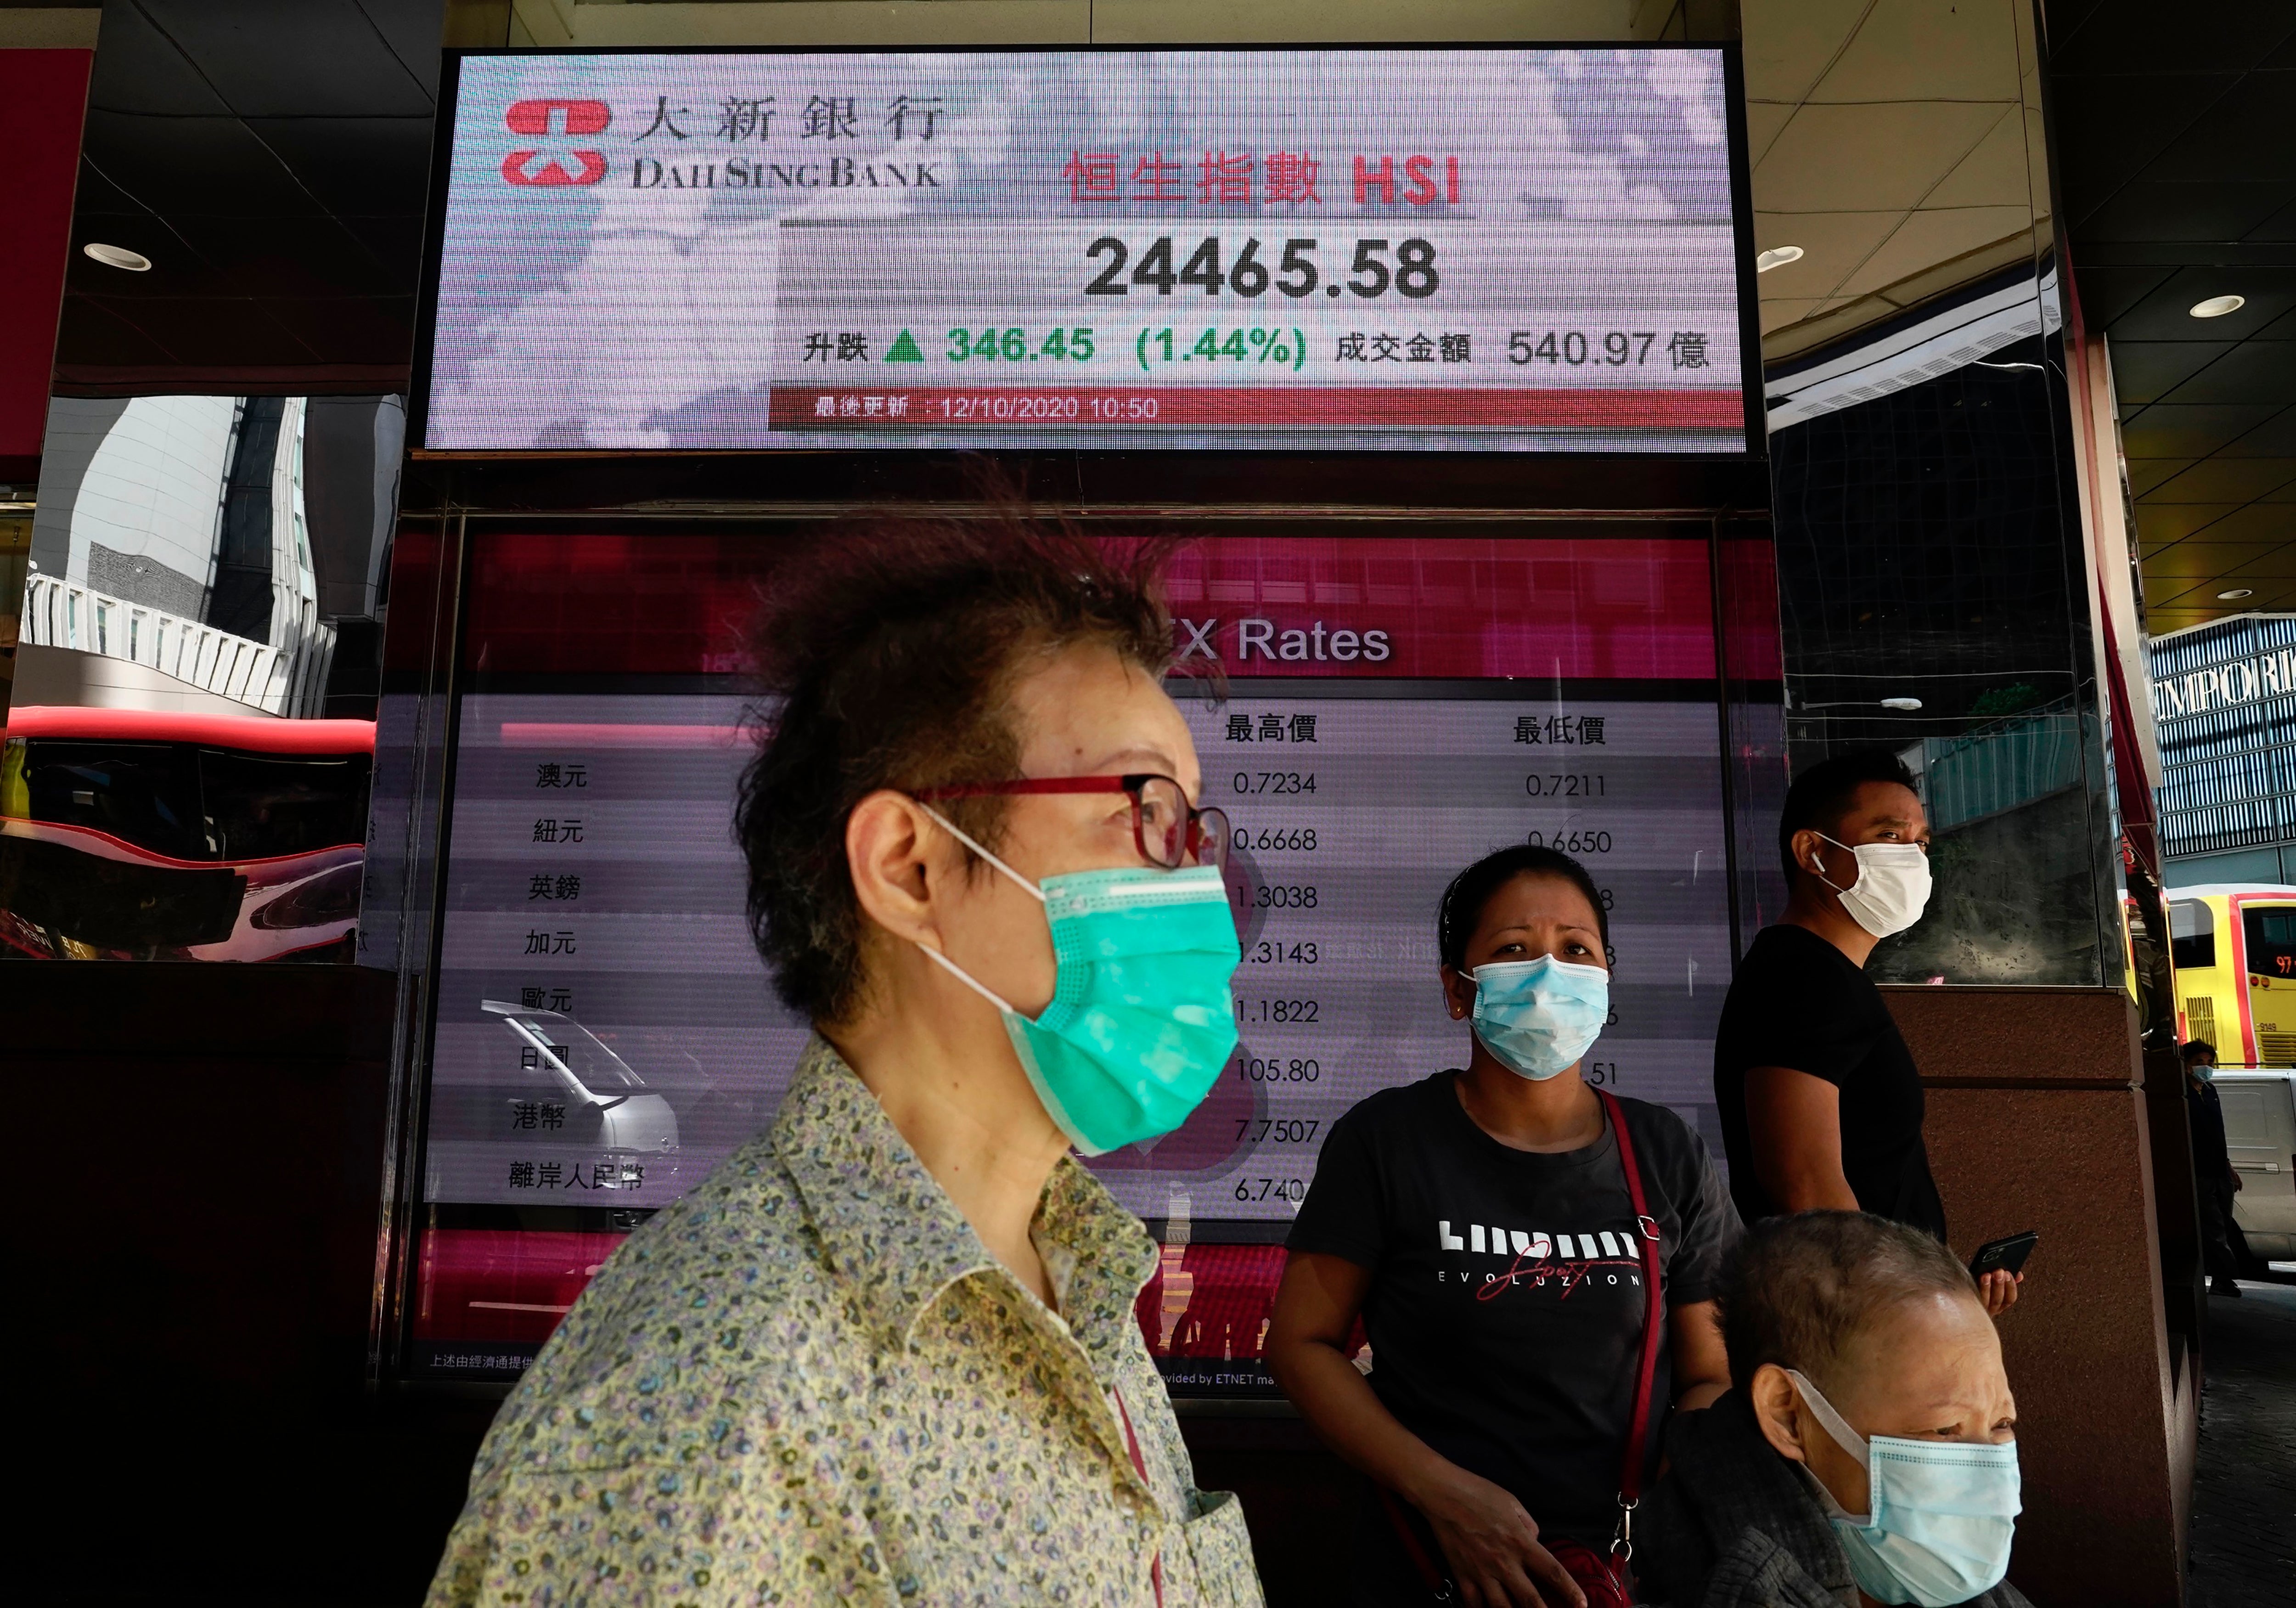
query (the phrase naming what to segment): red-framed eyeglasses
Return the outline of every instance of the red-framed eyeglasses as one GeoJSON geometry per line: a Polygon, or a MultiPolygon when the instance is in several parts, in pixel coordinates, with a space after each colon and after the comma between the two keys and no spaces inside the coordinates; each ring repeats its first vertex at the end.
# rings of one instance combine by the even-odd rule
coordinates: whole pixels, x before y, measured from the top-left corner
{"type": "Polygon", "coordinates": [[[1224,866],[1231,826],[1224,812],[1216,808],[1198,809],[1190,805],[1185,791],[1174,777],[1151,773],[1128,775],[1021,779],[1004,782],[950,785],[917,791],[912,796],[922,801],[980,796],[1123,793],[1130,796],[1134,834],[1137,849],[1147,862],[1170,870],[1193,866],[1224,866]]]}

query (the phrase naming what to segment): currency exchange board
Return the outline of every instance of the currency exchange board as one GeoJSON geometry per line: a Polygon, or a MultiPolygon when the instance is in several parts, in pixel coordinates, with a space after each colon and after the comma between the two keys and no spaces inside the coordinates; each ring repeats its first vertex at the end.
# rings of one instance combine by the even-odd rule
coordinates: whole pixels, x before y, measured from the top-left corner
{"type": "MultiPolygon", "coordinates": [[[[1579,857],[1603,892],[1612,926],[1614,1017],[1586,1065],[1601,1084],[1676,1107],[1710,1132],[1710,1038],[1732,959],[1709,543],[1702,537],[1210,537],[1184,553],[1169,587],[1182,668],[1225,672],[1224,700],[1196,677],[1172,682],[1202,758],[1202,795],[1231,816],[1230,889],[1245,956],[1233,989],[1242,1042],[1207,1102],[1177,1133],[1092,1163],[1167,1247],[1140,1317],[1176,1389],[1264,1390],[1259,1358],[1281,1246],[1332,1120],[1374,1091],[1464,1063],[1465,1030],[1447,1017],[1437,979],[1434,907],[1449,876],[1494,847],[1536,841],[1579,857]]],[[[770,1119],[807,1033],[775,1003],[744,925],[742,865],[727,828],[734,783],[753,741],[728,652],[747,578],[738,542],[709,537],[482,538],[474,569],[470,684],[459,707],[424,1179],[430,1218],[414,1327],[430,1366],[481,1374],[516,1370],[629,1225],[682,1194],[770,1119]],[[690,622],[618,643],[567,641],[560,622],[603,616],[576,594],[661,595],[668,577],[687,588],[690,622]]]]}

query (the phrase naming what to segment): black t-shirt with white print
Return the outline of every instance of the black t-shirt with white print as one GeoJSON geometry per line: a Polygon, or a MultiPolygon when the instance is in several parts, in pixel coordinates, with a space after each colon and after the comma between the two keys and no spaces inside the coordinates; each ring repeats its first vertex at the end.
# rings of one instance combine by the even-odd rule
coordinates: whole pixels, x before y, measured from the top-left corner
{"type": "MultiPolygon", "coordinates": [[[[1365,1098],[1332,1126],[1287,1243],[1292,1251],[1336,1255],[1374,1273],[1364,1310],[1374,1391],[1398,1420],[1447,1459],[1512,1491],[1542,1528],[1601,1547],[1611,1538],[1645,1313],[1635,1218],[1613,1132],[1576,1152],[1537,1154],[1511,1148],[1481,1131],[1460,1103],[1454,1071],[1365,1098]]],[[[1721,1254],[1740,1230],[1737,1214],[1701,1139],[1667,1108],[1621,1098],[1651,1214],[1658,1221],[1662,1291],[1670,1308],[1711,1299],[1721,1254]]],[[[1661,1427],[1671,1395],[1669,1351],[1662,1347],[1653,1389],[1644,1479],[1654,1474],[1661,1427]]]]}

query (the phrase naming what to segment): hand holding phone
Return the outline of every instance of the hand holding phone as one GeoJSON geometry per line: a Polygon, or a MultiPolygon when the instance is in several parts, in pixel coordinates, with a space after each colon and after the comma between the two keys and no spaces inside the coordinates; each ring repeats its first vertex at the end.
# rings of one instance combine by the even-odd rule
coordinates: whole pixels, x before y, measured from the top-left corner
{"type": "Polygon", "coordinates": [[[2027,1231],[1986,1243],[1973,1256],[1969,1267],[1988,1315],[1997,1318],[2017,1300],[2023,1266],[2038,1240],[2038,1231],[2027,1231]]]}
{"type": "Polygon", "coordinates": [[[2038,1243],[2038,1232],[2030,1230],[1985,1243],[1975,1253],[1969,1265],[1972,1276],[1981,1280],[1988,1273],[1997,1270],[2013,1276],[2018,1275],[2038,1243]]]}

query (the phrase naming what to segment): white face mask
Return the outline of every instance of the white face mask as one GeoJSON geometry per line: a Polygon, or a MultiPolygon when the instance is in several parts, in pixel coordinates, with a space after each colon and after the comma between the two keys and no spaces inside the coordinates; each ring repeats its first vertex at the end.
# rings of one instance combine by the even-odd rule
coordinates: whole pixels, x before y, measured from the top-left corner
{"type": "Polygon", "coordinates": [[[1920,919],[1932,888],[1928,852],[1914,844],[1871,843],[1850,847],[1820,833],[1823,841],[1852,852],[1859,869],[1856,881],[1847,889],[1833,883],[1819,869],[1819,879],[1836,891],[1845,910],[1858,925],[1877,939],[1884,939],[1910,927],[1920,919]]]}

